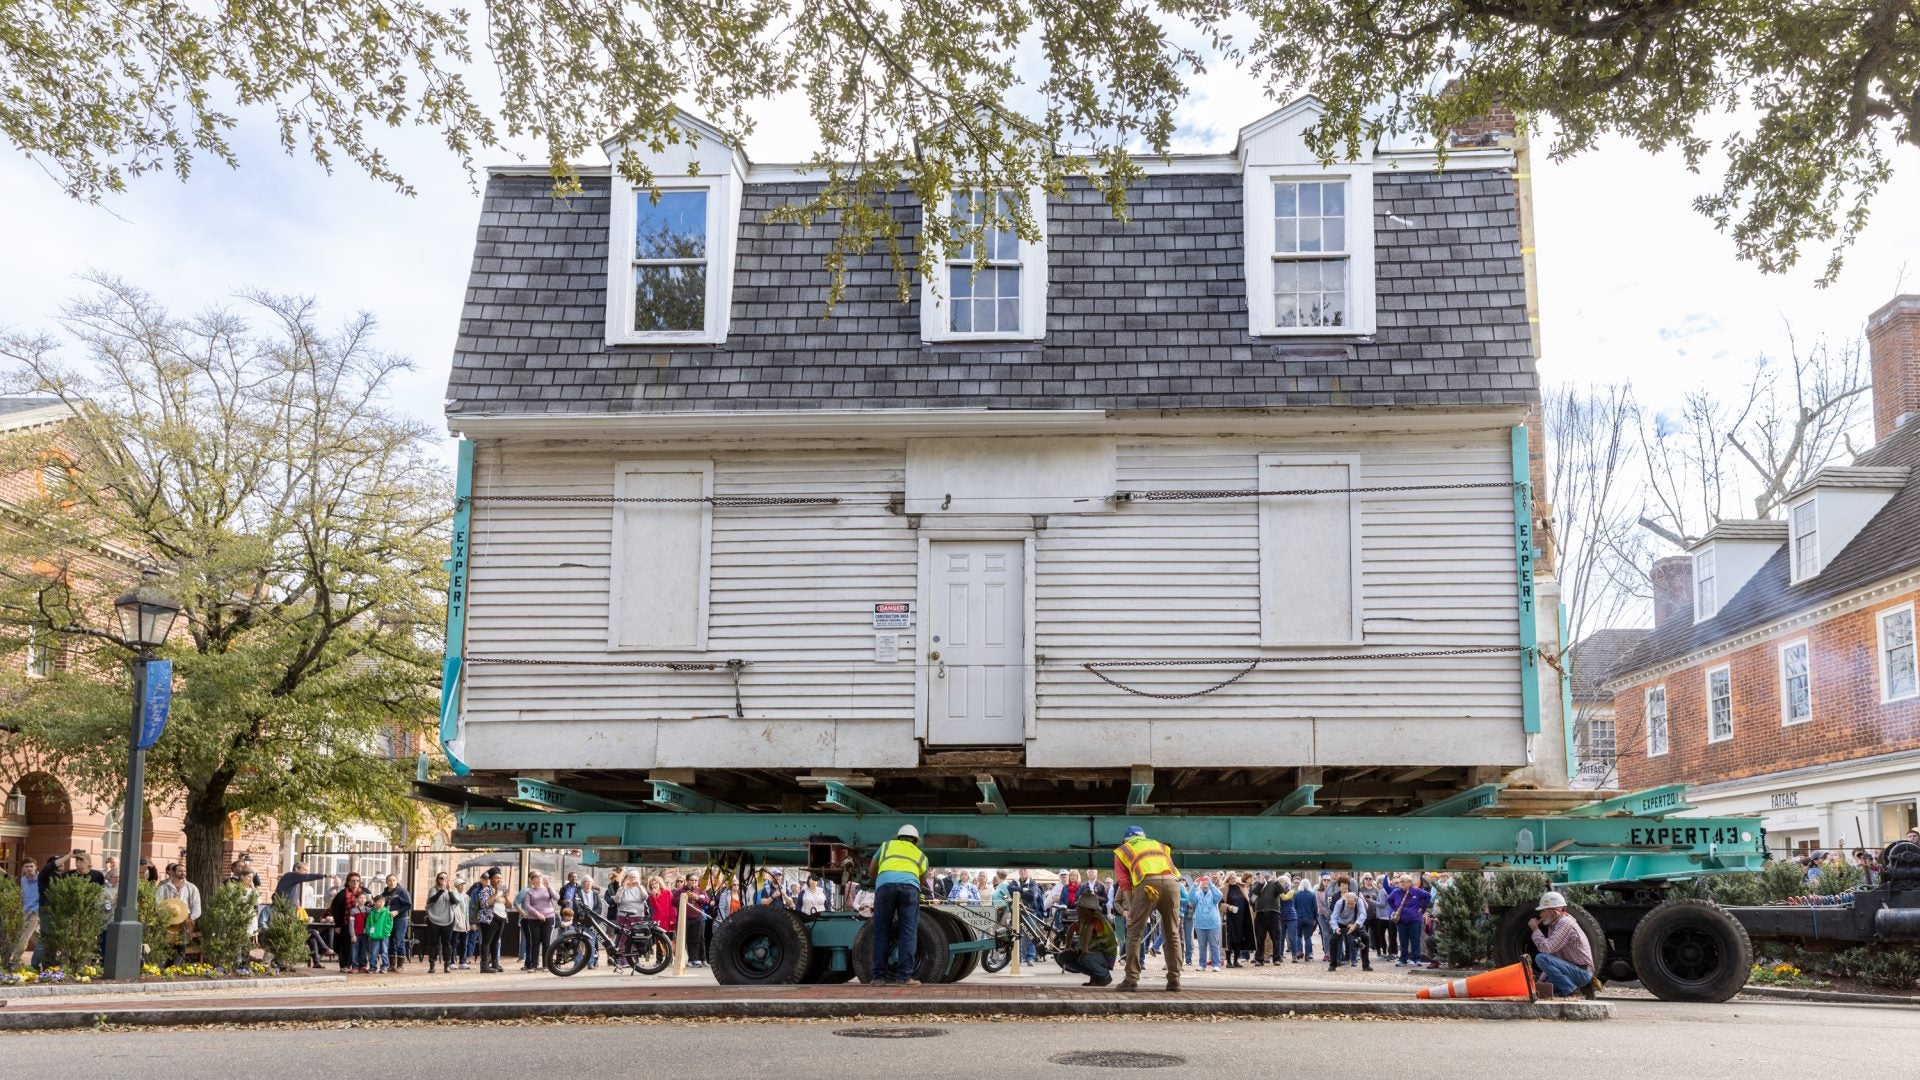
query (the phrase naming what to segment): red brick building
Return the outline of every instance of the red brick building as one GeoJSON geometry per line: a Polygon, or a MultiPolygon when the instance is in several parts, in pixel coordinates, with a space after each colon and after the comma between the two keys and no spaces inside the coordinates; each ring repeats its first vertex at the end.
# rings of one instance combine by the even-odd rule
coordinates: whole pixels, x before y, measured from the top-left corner
{"type": "Polygon", "coordinates": [[[1920,670],[1916,658],[1916,610],[1920,608],[1920,296],[1906,294],[1881,307],[1869,320],[1876,444],[1848,466],[1825,468],[1786,501],[1780,520],[1722,521],[1685,554],[1654,565],[1655,628],[1614,670],[1605,683],[1614,697],[1620,783],[1630,789],[1680,781],[1693,785],[1690,800],[1700,813],[1762,816],[1775,850],[1873,847],[1889,842],[1920,822],[1920,670]]]}

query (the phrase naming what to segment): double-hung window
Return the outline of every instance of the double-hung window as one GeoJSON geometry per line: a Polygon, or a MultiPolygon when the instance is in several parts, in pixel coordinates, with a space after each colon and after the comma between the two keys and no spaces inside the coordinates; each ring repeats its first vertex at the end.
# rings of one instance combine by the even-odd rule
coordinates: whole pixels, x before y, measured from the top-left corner
{"type": "Polygon", "coordinates": [[[1791,579],[1796,582],[1817,574],[1820,568],[1817,499],[1809,499],[1791,508],[1790,517],[1791,579]]]}
{"type": "Polygon", "coordinates": [[[635,192],[632,288],[634,295],[631,329],[639,334],[699,332],[705,328],[708,266],[708,190],[663,190],[656,195],[643,191],[635,192]]]}
{"type": "Polygon", "coordinates": [[[1717,597],[1715,577],[1715,561],[1713,549],[1709,548],[1694,555],[1693,562],[1695,593],[1695,622],[1702,621],[1713,617],[1717,610],[1717,597]]]}
{"type": "Polygon", "coordinates": [[[1277,328],[1335,328],[1349,325],[1349,281],[1352,263],[1349,240],[1346,179],[1313,181],[1281,180],[1273,184],[1273,284],[1274,321],[1277,328]]]}
{"type": "Polygon", "coordinates": [[[1782,725],[1792,725],[1808,721],[1812,717],[1810,684],[1810,654],[1808,641],[1804,639],[1784,645],[1781,650],[1782,708],[1782,725]]]}
{"type": "Polygon", "coordinates": [[[1662,684],[1646,691],[1644,712],[1648,757],[1665,756],[1669,750],[1667,700],[1666,687],[1662,684]]]}
{"type": "Polygon", "coordinates": [[[1036,340],[1043,337],[1046,317],[1045,298],[1047,288],[1044,196],[1032,196],[1029,210],[1043,237],[1037,242],[1023,239],[1014,228],[1017,192],[964,189],[954,192],[950,205],[956,229],[941,272],[934,276],[923,293],[923,336],[928,340],[1036,340]],[[963,243],[962,236],[976,237],[963,243]]]}
{"type": "Polygon", "coordinates": [[[56,656],[55,647],[47,640],[38,638],[28,642],[26,649],[26,675],[31,678],[48,678],[56,672],[56,656]]]}
{"type": "Polygon", "coordinates": [[[1913,605],[1906,606],[1882,612],[1878,618],[1878,637],[1883,703],[1920,696],[1920,670],[1916,670],[1915,615],[1913,605]]]}
{"type": "Polygon", "coordinates": [[[1733,737],[1733,715],[1730,665],[1723,665],[1707,672],[1706,683],[1709,723],[1708,742],[1726,741],[1733,737]]]}

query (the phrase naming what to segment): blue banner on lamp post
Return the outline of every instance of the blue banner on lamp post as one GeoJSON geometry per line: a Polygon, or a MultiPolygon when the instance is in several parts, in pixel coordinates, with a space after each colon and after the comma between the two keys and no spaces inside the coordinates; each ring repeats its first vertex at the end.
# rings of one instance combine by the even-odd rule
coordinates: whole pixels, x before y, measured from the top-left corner
{"type": "Polygon", "coordinates": [[[172,692],[172,665],[170,660],[152,659],[144,662],[144,685],[141,689],[141,718],[136,748],[142,750],[150,749],[156,744],[166,727],[172,692]]]}

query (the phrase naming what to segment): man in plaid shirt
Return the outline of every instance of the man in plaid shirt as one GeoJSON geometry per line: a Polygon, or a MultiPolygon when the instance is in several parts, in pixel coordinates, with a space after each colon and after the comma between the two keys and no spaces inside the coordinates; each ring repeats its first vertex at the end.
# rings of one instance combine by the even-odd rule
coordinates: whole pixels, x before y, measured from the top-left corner
{"type": "Polygon", "coordinates": [[[1589,999],[1594,998],[1601,985],[1594,974],[1592,955],[1586,936],[1575,919],[1568,914],[1566,898],[1556,890],[1543,895],[1537,907],[1538,916],[1528,922],[1532,940],[1537,952],[1533,962],[1544,981],[1553,988],[1553,996],[1566,997],[1578,992],[1589,999]]]}

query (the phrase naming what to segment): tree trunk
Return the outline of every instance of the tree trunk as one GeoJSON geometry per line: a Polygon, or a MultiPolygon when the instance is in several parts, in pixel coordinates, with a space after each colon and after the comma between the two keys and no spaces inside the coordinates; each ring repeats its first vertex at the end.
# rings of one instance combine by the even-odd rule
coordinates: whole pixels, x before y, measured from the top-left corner
{"type": "Polygon", "coordinates": [[[227,815],[220,801],[203,793],[189,793],[183,823],[187,847],[187,878],[200,890],[203,905],[209,902],[226,874],[225,844],[227,815]]]}

